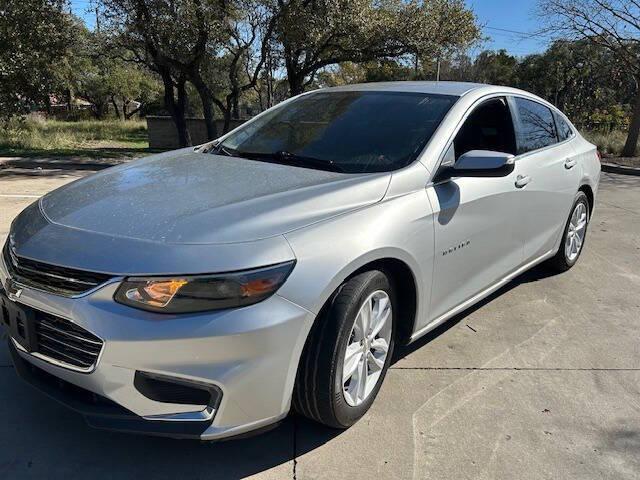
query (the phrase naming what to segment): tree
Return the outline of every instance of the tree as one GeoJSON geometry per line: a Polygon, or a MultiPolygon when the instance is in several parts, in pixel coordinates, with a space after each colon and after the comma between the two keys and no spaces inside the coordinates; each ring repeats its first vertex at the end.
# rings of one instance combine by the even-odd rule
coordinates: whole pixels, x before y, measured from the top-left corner
{"type": "Polygon", "coordinates": [[[70,33],[71,18],[64,11],[67,4],[66,0],[0,0],[0,118],[7,119],[15,115],[26,113],[34,103],[47,102],[55,80],[54,69],[63,57],[72,40],[70,33]]]}
{"type": "Polygon", "coordinates": [[[213,54],[206,64],[208,71],[207,79],[210,91],[221,92],[217,95],[212,95],[213,100],[223,113],[224,119],[224,132],[228,131],[231,118],[239,119],[239,102],[242,95],[256,87],[262,70],[271,52],[271,42],[281,11],[266,8],[262,0],[234,0],[226,4],[224,13],[225,19],[219,52],[210,52],[213,54]]]}
{"type": "Polygon", "coordinates": [[[508,54],[506,50],[503,49],[496,52],[492,51],[482,51],[475,60],[473,66],[473,80],[477,82],[501,85],[513,85],[517,84],[516,69],[518,62],[517,58],[508,54]]]}
{"type": "Polygon", "coordinates": [[[291,95],[299,94],[313,82],[318,71],[328,66],[346,62],[361,63],[411,54],[417,57],[439,55],[456,48],[465,46],[478,38],[479,34],[474,15],[460,0],[274,0],[280,12],[276,34],[282,53],[291,95]]]}
{"type": "Polygon", "coordinates": [[[636,154],[638,139],[640,134],[640,3],[636,0],[540,0],[540,15],[548,21],[548,30],[569,38],[587,40],[612,52],[616,59],[626,66],[636,85],[631,118],[626,142],[622,152],[622,156],[632,156],[636,154]]]}
{"type": "Polygon", "coordinates": [[[117,32],[122,45],[130,49],[136,57],[159,75],[163,82],[165,105],[176,125],[181,146],[191,145],[191,141],[186,122],[187,94],[186,84],[189,80],[197,90],[201,99],[208,137],[214,139],[217,135],[215,124],[212,93],[203,76],[203,66],[208,57],[208,52],[216,51],[222,40],[225,0],[185,0],[178,2],[171,0],[103,0],[105,18],[112,29],[117,32]]]}
{"type": "Polygon", "coordinates": [[[537,94],[547,99],[570,116],[573,121],[579,125],[590,129],[606,127],[611,128],[626,128],[628,123],[624,117],[622,105],[632,102],[634,89],[633,80],[626,70],[625,65],[618,62],[610,50],[586,40],[569,41],[565,40],[557,40],[544,53],[527,56],[520,61],[516,70],[517,83],[514,85],[537,94]]]}
{"type": "Polygon", "coordinates": [[[73,104],[73,97],[78,96],[90,102],[96,118],[101,119],[105,117],[111,104],[118,118],[129,118],[160,95],[158,81],[152,72],[133,61],[132,57],[124,50],[113,50],[113,46],[108,43],[106,37],[98,31],[91,31],[79,20],[75,19],[71,26],[73,42],[66,50],[65,54],[53,67],[53,82],[50,93],[67,97],[69,106],[73,104]],[[130,107],[135,104],[135,108],[130,107]]]}

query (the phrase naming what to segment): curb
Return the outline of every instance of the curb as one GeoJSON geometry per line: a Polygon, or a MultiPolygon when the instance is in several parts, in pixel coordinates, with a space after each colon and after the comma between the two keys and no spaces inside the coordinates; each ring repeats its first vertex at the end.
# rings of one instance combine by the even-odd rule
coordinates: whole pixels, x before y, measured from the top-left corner
{"type": "Polygon", "coordinates": [[[640,176],[640,168],[628,167],[614,164],[601,162],[601,170],[605,172],[619,174],[636,176],[640,176]]]}

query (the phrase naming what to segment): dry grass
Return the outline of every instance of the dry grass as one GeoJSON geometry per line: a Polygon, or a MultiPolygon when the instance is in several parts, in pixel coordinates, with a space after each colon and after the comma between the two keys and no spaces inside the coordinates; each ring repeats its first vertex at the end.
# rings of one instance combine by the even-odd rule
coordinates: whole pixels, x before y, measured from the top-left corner
{"type": "Polygon", "coordinates": [[[75,155],[94,154],[103,150],[146,150],[148,146],[146,131],[146,122],[138,120],[123,121],[115,120],[93,120],[73,122],[53,120],[29,119],[23,120],[14,120],[4,128],[0,127],[0,155],[75,155]]]}
{"type": "Polygon", "coordinates": [[[602,132],[604,131],[583,131],[582,133],[586,139],[597,146],[599,151],[604,155],[613,156],[619,156],[621,153],[625,143],[627,135],[626,132],[618,131],[602,132]]]}

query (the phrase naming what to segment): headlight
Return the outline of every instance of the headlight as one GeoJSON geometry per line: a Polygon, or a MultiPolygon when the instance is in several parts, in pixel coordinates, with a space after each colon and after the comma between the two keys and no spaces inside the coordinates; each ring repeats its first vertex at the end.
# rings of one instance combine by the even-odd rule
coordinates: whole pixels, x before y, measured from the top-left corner
{"type": "Polygon", "coordinates": [[[295,262],[291,261],[277,265],[246,271],[218,274],[193,275],[158,277],[127,277],[117,290],[114,298],[118,302],[136,308],[163,313],[188,313],[230,308],[252,305],[269,297],[282,285],[292,270],[295,262]]]}

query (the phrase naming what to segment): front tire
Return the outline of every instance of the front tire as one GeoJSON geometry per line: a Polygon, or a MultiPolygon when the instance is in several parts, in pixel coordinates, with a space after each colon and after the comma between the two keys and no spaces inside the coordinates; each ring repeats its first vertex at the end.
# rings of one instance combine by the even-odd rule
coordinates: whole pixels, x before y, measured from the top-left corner
{"type": "Polygon", "coordinates": [[[581,253],[585,243],[589,218],[590,207],[587,195],[580,190],[576,195],[569,217],[565,226],[561,243],[556,255],[549,260],[548,265],[554,269],[561,272],[569,270],[577,261],[581,253]]]}
{"type": "Polygon", "coordinates": [[[372,270],[358,275],[348,280],[339,288],[318,318],[309,336],[299,365],[293,399],[294,409],[306,417],[331,427],[343,429],[355,424],[369,409],[378,393],[389,366],[394,347],[396,295],[392,283],[382,271],[372,270]]]}

